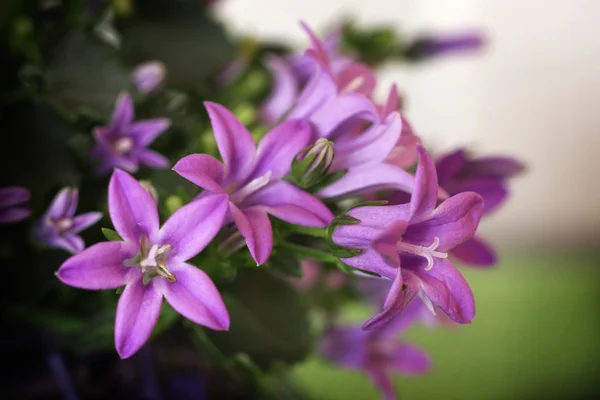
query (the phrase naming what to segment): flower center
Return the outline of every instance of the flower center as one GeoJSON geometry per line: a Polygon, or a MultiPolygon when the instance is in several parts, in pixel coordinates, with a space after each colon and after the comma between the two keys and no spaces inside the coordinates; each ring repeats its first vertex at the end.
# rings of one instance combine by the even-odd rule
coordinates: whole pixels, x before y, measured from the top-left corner
{"type": "Polygon", "coordinates": [[[448,254],[444,252],[435,251],[439,245],[439,238],[435,236],[433,244],[427,247],[423,246],[416,245],[404,242],[401,240],[397,241],[396,247],[398,252],[408,254],[424,257],[428,263],[424,270],[430,270],[433,266],[434,261],[433,258],[446,259],[448,256],[448,254]]]}
{"type": "Polygon", "coordinates": [[[138,268],[142,271],[143,277],[142,281],[144,285],[148,284],[152,279],[158,276],[166,279],[170,282],[176,282],[176,277],[169,269],[165,261],[165,260],[172,246],[168,244],[161,245],[149,243],[148,238],[143,234],[140,239],[140,250],[136,256],[126,261],[124,265],[138,268]]]}
{"type": "Polygon", "coordinates": [[[55,219],[54,223],[59,232],[62,233],[70,229],[73,225],[73,220],[70,218],[60,218],[56,220],[55,219]]]}
{"type": "Polygon", "coordinates": [[[113,151],[117,154],[122,155],[127,153],[132,150],[134,146],[134,142],[132,138],[128,137],[121,137],[114,142],[112,148],[113,146],[113,151]]]}
{"type": "Polygon", "coordinates": [[[252,194],[258,191],[263,188],[271,182],[272,171],[268,171],[265,175],[254,179],[238,190],[233,193],[230,197],[230,201],[236,204],[240,203],[252,194]]]}

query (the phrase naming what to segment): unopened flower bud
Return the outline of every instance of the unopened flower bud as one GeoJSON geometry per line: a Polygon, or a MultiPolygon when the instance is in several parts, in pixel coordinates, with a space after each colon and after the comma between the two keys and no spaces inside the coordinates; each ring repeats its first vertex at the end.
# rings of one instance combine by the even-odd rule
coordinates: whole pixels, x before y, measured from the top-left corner
{"type": "Polygon", "coordinates": [[[334,143],[324,138],[319,138],[314,145],[309,146],[300,151],[292,163],[292,176],[296,182],[300,187],[307,188],[315,185],[319,183],[327,176],[334,158],[334,143]]]}
{"type": "Polygon", "coordinates": [[[166,73],[166,68],[162,62],[156,61],[151,61],[139,65],[132,73],[132,78],[135,85],[139,92],[144,93],[148,93],[156,91],[161,86],[164,81],[166,73]]]}

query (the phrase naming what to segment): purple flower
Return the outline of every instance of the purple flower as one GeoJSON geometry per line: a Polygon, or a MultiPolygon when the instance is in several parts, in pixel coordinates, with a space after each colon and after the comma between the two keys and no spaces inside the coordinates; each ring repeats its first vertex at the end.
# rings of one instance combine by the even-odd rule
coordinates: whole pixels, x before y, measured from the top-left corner
{"type": "MultiPolygon", "coordinates": [[[[463,148],[442,156],[435,162],[440,186],[451,195],[469,191],[477,193],[484,199],[483,216],[488,215],[498,209],[500,205],[504,203],[508,196],[508,180],[516,176],[524,170],[524,165],[516,159],[500,156],[492,156],[476,158],[471,158],[463,148]]],[[[495,264],[497,258],[493,247],[484,240],[478,237],[474,237],[451,250],[451,254],[461,261],[474,266],[490,266],[495,264]]]]}
{"type": "Polygon", "coordinates": [[[410,192],[414,183],[414,177],[397,165],[389,162],[388,157],[410,159],[408,144],[413,145],[413,158],[415,153],[416,138],[409,129],[404,138],[403,119],[399,114],[397,93],[393,87],[387,102],[382,106],[376,106],[369,97],[376,82],[372,70],[368,67],[351,61],[342,63],[343,67],[338,71],[338,66],[329,59],[330,50],[317,38],[307,26],[303,25],[311,40],[312,47],[307,50],[305,56],[311,66],[308,81],[300,93],[294,69],[286,60],[273,58],[267,60],[275,73],[275,90],[262,112],[270,115],[266,119],[277,120],[284,115],[289,119],[301,119],[310,122],[317,139],[324,138],[334,142],[335,157],[330,172],[346,171],[342,178],[325,187],[318,193],[319,197],[332,198],[350,194],[361,194],[380,189],[394,189],[410,192]]]}
{"type": "Polygon", "coordinates": [[[132,79],[139,92],[144,93],[150,93],[156,91],[163,84],[166,73],[166,67],[161,61],[151,61],[138,65],[132,73],[132,79]]]}
{"type": "Polygon", "coordinates": [[[355,224],[339,225],[333,232],[332,239],[336,245],[347,248],[361,249],[361,254],[341,260],[354,268],[378,274],[394,281],[382,311],[363,325],[363,329],[370,329],[395,317],[417,295],[431,310],[437,305],[457,323],[469,323],[474,316],[474,302],[472,293],[464,278],[448,259],[448,251],[472,237],[478,225],[483,209],[483,199],[478,194],[470,192],[461,193],[444,201],[436,208],[438,197],[437,175],[432,159],[420,145],[418,149],[419,159],[414,189],[409,204],[378,206],[365,206],[352,209],[347,214],[359,221],[355,224]]]}
{"type": "Polygon", "coordinates": [[[164,168],[169,165],[169,161],[158,153],[147,149],[148,145],[165,130],[171,125],[169,119],[163,118],[133,122],[134,114],[134,107],[131,97],[126,93],[121,93],[118,98],[111,121],[108,126],[95,128],[93,133],[96,140],[96,144],[90,156],[100,161],[96,173],[103,174],[108,173],[114,168],[119,168],[131,172],[136,172],[141,164],[154,168],[164,168]]]}
{"type": "Polygon", "coordinates": [[[118,169],[113,172],[109,185],[108,202],[110,216],[116,231],[124,240],[99,243],[68,259],[60,268],[56,275],[62,282],[71,286],[90,290],[111,289],[125,286],[117,307],[115,326],[115,346],[121,358],[130,357],[147,341],[160,313],[163,295],[176,311],[192,321],[216,330],[228,330],[230,321],[228,313],[220,295],[210,278],[201,270],[185,262],[203,250],[219,231],[227,210],[227,200],[225,196],[212,195],[193,201],[175,212],[160,229],[157,207],[150,194],[129,174],[118,169]]]}
{"type": "Polygon", "coordinates": [[[180,175],[211,193],[224,194],[229,200],[229,215],[226,222],[233,221],[244,238],[251,254],[258,264],[264,263],[271,253],[273,242],[271,225],[268,214],[293,224],[316,227],[325,227],[333,218],[331,212],[319,199],[281,179],[290,171],[292,160],[299,151],[306,146],[311,136],[310,125],[305,121],[288,121],[274,128],[264,136],[257,148],[249,132],[230,111],[218,104],[207,102],[205,104],[210,117],[217,145],[223,161],[221,162],[207,154],[193,154],[180,159],[173,169],[180,175]]]}
{"type": "Polygon", "coordinates": [[[360,326],[350,325],[351,326],[334,325],[327,330],[320,344],[320,354],[331,362],[346,368],[363,371],[380,391],[385,399],[390,400],[397,398],[390,374],[395,371],[403,375],[417,375],[426,373],[430,369],[431,363],[429,356],[416,346],[399,341],[398,336],[413,324],[420,316],[422,312],[420,304],[413,303],[396,319],[369,331],[361,330],[360,326]]]}
{"type": "Polygon", "coordinates": [[[75,216],[75,212],[78,204],[78,190],[74,188],[65,187],[56,195],[47,211],[42,217],[35,228],[34,235],[37,241],[50,247],[61,248],[73,254],[81,252],[85,247],[84,242],[78,233],[97,223],[102,218],[102,213],[98,212],[90,212],[75,216]]]}
{"type": "Polygon", "coordinates": [[[466,32],[462,33],[448,34],[436,36],[432,35],[419,37],[406,49],[405,53],[407,57],[417,60],[426,59],[435,56],[463,52],[471,52],[476,51],[482,48],[484,44],[484,38],[482,34],[478,32],[466,32]]]}
{"type": "Polygon", "coordinates": [[[0,189],[0,224],[6,224],[18,222],[28,218],[31,212],[26,205],[30,198],[30,194],[29,190],[23,187],[6,187],[0,189]]]}

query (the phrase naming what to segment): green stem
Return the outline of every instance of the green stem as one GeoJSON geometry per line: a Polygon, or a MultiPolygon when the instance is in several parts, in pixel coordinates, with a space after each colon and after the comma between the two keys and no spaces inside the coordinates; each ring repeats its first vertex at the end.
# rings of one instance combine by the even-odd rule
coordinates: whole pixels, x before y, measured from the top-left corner
{"type": "Polygon", "coordinates": [[[294,244],[288,243],[283,243],[282,246],[292,251],[298,255],[306,258],[310,258],[325,262],[333,263],[337,263],[338,261],[337,257],[327,252],[294,244]]]}
{"type": "Polygon", "coordinates": [[[293,228],[292,228],[294,232],[320,238],[327,238],[327,234],[326,229],[321,228],[309,227],[302,226],[298,225],[293,225],[293,228]]]}

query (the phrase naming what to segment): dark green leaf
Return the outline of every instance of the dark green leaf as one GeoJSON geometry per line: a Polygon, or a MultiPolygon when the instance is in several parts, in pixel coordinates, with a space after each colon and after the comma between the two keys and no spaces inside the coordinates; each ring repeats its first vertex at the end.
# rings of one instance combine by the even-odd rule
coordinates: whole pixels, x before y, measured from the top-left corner
{"type": "Polygon", "coordinates": [[[133,64],[150,60],[159,60],[166,64],[168,73],[167,84],[172,87],[186,90],[205,87],[208,77],[215,73],[234,57],[234,48],[227,38],[221,26],[213,21],[206,13],[205,8],[200,1],[185,1],[157,0],[153,1],[136,1],[136,19],[123,22],[123,47],[127,57],[133,64]]]}
{"type": "Polygon", "coordinates": [[[239,271],[236,281],[229,285],[223,287],[224,296],[231,318],[231,329],[227,332],[207,332],[211,339],[224,354],[231,355],[238,353],[245,353],[261,367],[265,367],[277,361],[292,362],[302,361],[311,350],[312,342],[307,314],[307,306],[300,295],[292,288],[279,279],[260,270],[243,269],[239,271]]]}
{"type": "Polygon", "coordinates": [[[117,60],[115,51],[111,48],[80,30],[74,30],[67,35],[57,47],[57,51],[51,58],[46,74],[47,89],[46,94],[51,101],[59,106],[68,114],[79,113],[88,113],[99,119],[107,119],[120,92],[127,89],[130,83],[129,73],[117,60]]]}
{"type": "Polygon", "coordinates": [[[101,228],[101,230],[106,239],[110,241],[123,241],[123,240],[117,232],[111,229],[107,228],[101,228]]]}

